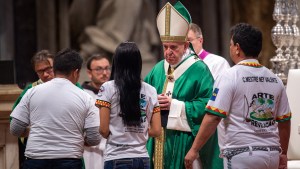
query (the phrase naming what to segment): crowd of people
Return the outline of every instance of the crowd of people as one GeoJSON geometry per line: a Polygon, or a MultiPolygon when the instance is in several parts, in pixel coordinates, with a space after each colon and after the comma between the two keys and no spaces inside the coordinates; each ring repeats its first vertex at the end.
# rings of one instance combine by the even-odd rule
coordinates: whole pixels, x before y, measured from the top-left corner
{"type": "Polygon", "coordinates": [[[268,69],[257,61],[262,48],[262,32],[257,28],[244,22],[233,26],[230,33],[229,51],[231,59],[235,65],[231,67],[223,57],[210,53],[203,49],[203,35],[200,27],[192,22],[190,14],[181,2],[177,2],[174,6],[168,3],[162,8],[157,17],[157,26],[163,48],[164,59],[157,63],[144,79],[141,78],[142,58],[137,43],[127,41],[119,44],[115,51],[112,61],[103,54],[92,55],[87,61],[87,74],[90,80],[83,82],[81,86],[78,81],[83,60],[79,53],[70,49],[64,49],[54,56],[46,50],[39,51],[32,57],[32,65],[40,80],[27,86],[15,103],[11,115],[10,132],[19,138],[20,158],[20,167],[27,169],[61,169],[65,168],[84,169],[184,169],[238,169],[242,168],[255,169],[287,168],[287,153],[290,131],[290,122],[291,114],[285,89],[281,80],[268,69]],[[257,80],[246,80],[255,76],[257,80]]]}

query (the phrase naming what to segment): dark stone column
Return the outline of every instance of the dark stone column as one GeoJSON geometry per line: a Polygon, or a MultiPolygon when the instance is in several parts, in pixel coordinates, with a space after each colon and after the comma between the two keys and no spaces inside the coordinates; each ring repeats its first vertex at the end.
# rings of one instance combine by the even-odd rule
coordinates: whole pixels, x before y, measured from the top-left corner
{"type": "Polygon", "coordinates": [[[14,0],[14,26],[15,48],[15,58],[16,80],[17,84],[22,88],[29,82],[37,80],[37,77],[33,70],[31,65],[30,60],[36,51],[37,42],[36,31],[36,11],[35,0],[14,0]]]}
{"type": "Polygon", "coordinates": [[[37,51],[41,50],[46,49],[53,53],[57,51],[58,42],[57,39],[58,39],[57,34],[57,20],[58,14],[56,8],[56,1],[54,0],[45,0],[47,1],[41,0],[35,0],[36,4],[36,18],[37,46],[37,51]]]}
{"type": "Polygon", "coordinates": [[[13,33],[14,29],[12,19],[13,21],[13,1],[6,1],[2,0],[1,2],[0,0],[0,78],[0,84],[11,84],[15,83],[14,68],[14,64],[13,60],[14,56],[14,38],[13,33]]]}

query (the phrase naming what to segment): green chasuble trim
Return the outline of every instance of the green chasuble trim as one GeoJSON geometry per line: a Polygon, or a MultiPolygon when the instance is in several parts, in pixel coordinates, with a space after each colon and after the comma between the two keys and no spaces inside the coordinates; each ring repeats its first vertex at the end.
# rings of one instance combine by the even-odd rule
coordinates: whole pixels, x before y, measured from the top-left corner
{"type": "MultiPolygon", "coordinates": [[[[213,78],[207,66],[202,61],[198,61],[190,66],[175,82],[172,98],[185,102],[186,113],[187,119],[192,131],[193,132],[186,132],[166,129],[166,135],[164,147],[164,169],[184,169],[184,158],[192,145],[201,123],[205,114],[205,107],[212,94],[213,82],[213,78]]],[[[206,169],[223,169],[223,160],[219,156],[219,149],[216,131],[199,153],[203,168],[206,169]]],[[[146,77],[145,81],[156,88],[158,95],[162,93],[163,88],[166,77],[164,67],[165,59],[156,64],[146,77]]],[[[151,160],[154,152],[154,139],[150,138],[147,144],[147,148],[151,160]]],[[[153,168],[153,164],[151,164],[151,168],[153,168]]]]}

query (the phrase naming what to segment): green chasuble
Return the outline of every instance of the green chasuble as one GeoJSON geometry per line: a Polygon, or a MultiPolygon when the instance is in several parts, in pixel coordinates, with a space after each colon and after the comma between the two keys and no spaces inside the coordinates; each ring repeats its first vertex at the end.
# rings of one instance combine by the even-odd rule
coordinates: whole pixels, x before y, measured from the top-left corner
{"type": "MultiPolygon", "coordinates": [[[[175,82],[173,91],[172,98],[184,102],[187,119],[192,132],[187,132],[175,130],[165,129],[165,138],[163,154],[163,169],[184,169],[184,158],[191,147],[199,129],[201,123],[205,114],[205,107],[212,94],[213,82],[213,78],[207,66],[201,60],[197,60],[188,68],[184,72],[175,82]]],[[[223,160],[219,156],[219,149],[216,131],[199,153],[203,168],[204,169],[223,169],[223,160]]],[[[146,82],[155,87],[159,95],[163,92],[164,85],[166,78],[167,70],[165,70],[165,60],[162,60],[154,66],[154,67],[145,78],[145,82],[146,82]]],[[[154,138],[149,138],[147,145],[148,152],[151,160],[153,159],[155,145],[154,144],[154,138]]],[[[183,65],[181,62],[176,69],[183,65]]],[[[153,161],[151,161],[151,168],[153,168],[153,161]]],[[[193,55],[188,57],[194,57],[193,55]]],[[[187,60],[186,58],[183,62],[187,60]]]]}

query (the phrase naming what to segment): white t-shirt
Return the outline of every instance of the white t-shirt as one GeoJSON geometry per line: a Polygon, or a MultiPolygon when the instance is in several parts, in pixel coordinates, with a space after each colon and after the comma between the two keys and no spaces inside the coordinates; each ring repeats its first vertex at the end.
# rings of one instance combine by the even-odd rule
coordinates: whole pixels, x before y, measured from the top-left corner
{"type": "Polygon", "coordinates": [[[157,97],[157,93],[155,88],[144,82],[142,84],[140,95],[141,118],[142,124],[138,127],[131,127],[123,125],[122,117],[119,116],[120,112],[119,95],[116,87],[114,81],[110,81],[103,84],[100,88],[96,105],[99,107],[107,107],[111,109],[110,116],[110,120],[109,129],[111,133],[108,138],[104,157],[104,161],[126,158],[149,157],[148,153],[146,149],[146,143],[148,139],[148,130],[153,113],[160,111],[158,102],[157,97]]]}
{"type": "Polygon", "coordinates": [[[32,88],[28,90],[18,105],[14,110],[11,115],[13,117],[30,125],[31,127],[25,152],[25,156],[30,158],[37,159],[75,158],[81,158],[83,152],[84,138],[83,134],[85,129],[93,127],[98,127],[100,124],[98,109],[94,105],[94,99],[85,92],[66,79],[62,78],[55,78],[50,81],[32,88]]]}
{"type": "Polygon", "coordinates": [[[224,117],[218,126],[218,131],[219,143],[221,150],[228,148],[235,148],[249,146],[280,146],[278,131],[278,122],[290,119],[291,115],[287,97],[284,86],[281,80],[268,69],[259,64],[257,60],[253,59],[249,59],[240,62],[236,65],[226,71],[218,77],[214,85],[214,91],[212,96],[207,105],[206,110],[218,116],[224,117]]]}
{"type": "MultiPolygon", "coordinates": [[[[210,70],[212,75],[213,75],[214,80],[216,80],[217,76],[225,70],[229,68],[230,68],[230,66],[226,59],[223,58],[223,57],[210,53],[203,59],[203,62],[207,65],[210,70]]],[[[202,49],[198,55],[200,55],[203,51],[203,49],[202,49]]]]}
{"type": "MultiPolygon", "coordinates": [[[[106,143],[106,139],[101,136],[101,139],[99,145],[93,146],[84,146],[84,151],[83,155],[85,166],[86,169],[99,169],[104,168],[103,155],[103,153],[105,149],[106,143]]],[[[83,90],[93,97],[94,101],[93,103],[95,103],[97,96],[97,94],[96,94],[91,90],[83,88],[83,90]]],[[[99,113],[99,109],[97,107],[97,109],[99,113]]]]}

